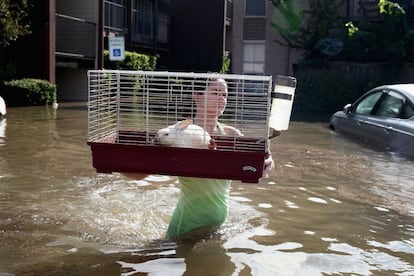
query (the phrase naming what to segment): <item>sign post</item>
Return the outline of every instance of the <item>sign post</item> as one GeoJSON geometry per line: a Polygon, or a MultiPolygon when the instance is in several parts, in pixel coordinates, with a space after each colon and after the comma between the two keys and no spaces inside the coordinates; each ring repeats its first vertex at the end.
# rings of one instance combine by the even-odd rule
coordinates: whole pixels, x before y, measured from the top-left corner
{"type": "Polygon", "coordinates": [[[123,36],[118,36],[120,37],[108,37],[109,51],[109,60],[118,62],[117,63],[117,69],[119,69],[119,61],[121,61],[125,59],[125,41],[123,36]]]}

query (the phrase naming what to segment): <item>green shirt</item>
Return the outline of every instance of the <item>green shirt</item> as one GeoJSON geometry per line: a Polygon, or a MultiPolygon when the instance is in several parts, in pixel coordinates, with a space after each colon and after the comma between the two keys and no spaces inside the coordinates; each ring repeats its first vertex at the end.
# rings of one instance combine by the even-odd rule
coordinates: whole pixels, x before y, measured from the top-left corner
{"type": "Polygon", "coordinates": [[[228,204],[229,192],[231,184],[231,180],[182,177],[178,177],[180,185],[180,192],[179,199],[167,231],[167,236],[168,238],[182,235],[188,233],[192,230],[203,227],[218,226],[225,222],[228,211],[228,204]]]}

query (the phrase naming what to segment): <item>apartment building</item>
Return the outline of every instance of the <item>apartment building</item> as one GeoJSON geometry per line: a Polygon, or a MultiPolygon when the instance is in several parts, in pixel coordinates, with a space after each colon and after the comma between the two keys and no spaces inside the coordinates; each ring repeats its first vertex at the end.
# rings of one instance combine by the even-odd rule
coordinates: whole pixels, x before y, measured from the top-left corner
{"type": "Polygon", "coordinates": [[[107,38],[113,36],[123,36],[125,40],[125,50],[159,56],[158,65],[161,69],[167,68],[171,51],[170,40],[170,34],[171,0],[166,0],[46,0],[33,2],[30,12],[30,18],[32,34],[17,41],[11,46],[0,50],[0,65],[14,64],[19,76],[46,79],[58,85],[58,101],[87,101],[87,70],[92,69],[103,68],[103,50],[107,48],[107,38]]]}
{"type": "MultiPolygon", "coordinates": [[[[103,68],[103,50],[108,48],[107,38],[113,36],[123,36],[125,40],[125,50],[154,55],[158,57],[157,70],[205,72],[209,71],[218,72],[221,68],[223,54],[228,54],[231,60],[230,72],[239,74],[282,75],[293,75],[292,64],[296,63],[300,55],[293,50],[274,41],[281,39],[271,24],[274,17],[275,8],[270,0],[92,0],[44,0],[33,3],[30,18],[33,34],[18,40],[13,46],[0,50],[0,64],[16,63],[17,72],[22,76],[46,79],[58,85],[58,101],[87,101],[87,85],[86,72],[90,69],[103,68]]],[[[343,7],[343,15],[349,18],[362,17],[373,19],[378,16],[377,0],[347,0],[343,7]]],[[[413,15],[412,1],[400,0],[401,4],[413,15]]],[[[307,9],[308,0],[297,0],[297,4],[307,9]]]]}
{"type": "Polygon", "coordinates": [[[86,100],[87,92],[87,70],[104,67],[102,51],[108,48],[108,37],[123,36],[125,41],[125,50],[158,56],[158,68],[167,68],[169,63],[170,47],[170,17],[171,0],[74,0],[70,1],[56,0],[55,14],[56,22],[56,47],[55,51],[56,69],[56,82],[58,86],[58,101],[86,100]]]}
{"type": "Polygon", "coordinates": [[[233,30],[232,53],[232,72],[240,74],[250,74],[271,75],[275,76],[280,74],[285,75],[292,74],[292,70],[291,65],[296,61],[297,57],[290,49],[275,42],[278,35],[276,31],[271,25],[273,15],[275,8],[271,2],[267,0],[233,0],[233,30]]]}
{"type": "Polygon", "coordinates": [[[172,6],[172,50],[174,54],[174,60],[169,68],[173,70],[196,71],[212,71],[217,73],[221,68],[223,54],[227,54],[231,60],[231,73],[268,75],[291,74],[291,65],[294,54],[285,47],[279,45],[274,41],[277,34],[270,24],[273,16],[274,7],[270,1],[266,0],[213,0],[207,1],[175,0],[172,6]]]}
{"type": "Polygon", "coordinates": [[[219,72],[221,67],[223,54],[227,51],[231,51],[231,40],[232,36],[231,32],[232,10],[232,0],[213,0],[205,1],[183,0],[174,0],[172,6],[172,26],[171,30],[173,58],[169,68],[171,70],[201,72],[205,71],[219,72]]]}
{"type": "Polygon", "coordinates": [[[172,70],[197,71],[212,71],[217,73],[221,68],[223,54],[227,54],[231,60],[231,73],[244,74],[274,75],[281,74],[292,74],[292,64],[298,56],[287,48],[276,43],[275,39],[278,35],[276,30],[272,28],[270,23],[273,17],[274,7],[270,1],[266,0],[213,0],[207,1],[175,0],[172,6],[172,41],[173,61],[168,68],[172,70]]]}

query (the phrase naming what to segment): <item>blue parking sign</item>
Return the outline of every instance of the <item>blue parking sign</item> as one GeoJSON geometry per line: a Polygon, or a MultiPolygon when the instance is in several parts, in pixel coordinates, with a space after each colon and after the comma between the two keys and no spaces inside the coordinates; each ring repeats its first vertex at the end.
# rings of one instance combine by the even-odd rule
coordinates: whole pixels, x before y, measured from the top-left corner
{"type": "Polygon", "coordinates": [[[124,48],[124,37],[108,37],[109,51],[109,59],[112,61],[121,61],[125,59],[124,48]]]}
{"type": "Polygon", "coordinates": [[[113,51],[113,56],[116,57],[120,57],[121,55],[121,49],[119,48],[114,48],[113,51]]]}

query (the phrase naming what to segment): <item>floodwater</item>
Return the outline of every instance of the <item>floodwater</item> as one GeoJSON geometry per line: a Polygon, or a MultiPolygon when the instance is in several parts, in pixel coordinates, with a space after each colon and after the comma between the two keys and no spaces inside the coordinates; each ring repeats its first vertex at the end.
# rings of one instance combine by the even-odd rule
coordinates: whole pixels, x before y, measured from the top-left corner
{"type": "Polygon", "coordinates": [[[130,180],[118,174],[97,174],[92,167],[90,149],[86,144],[87,112],[85,103],[64,103],[56,110],[44,107],[9,108],[7,116],[0,123],[0,275],[283,275],[414,275],[414,162],[394,154],[375,151],[349,141],[331,132],[325,122],[292,122],[289,130],[273,140],[271,147],[277,167],[269,179],[262,179],[259,184],[247,184],[234,181],[231,192],[229,217],[226,223],[211,236],[178,242],[169,241],[164,238],[169,219],[176,203],[179,190],[175,177],[153,175],[143,180],[130,180]]]}

